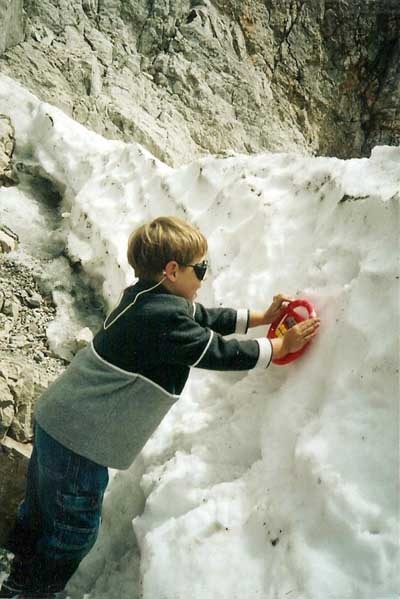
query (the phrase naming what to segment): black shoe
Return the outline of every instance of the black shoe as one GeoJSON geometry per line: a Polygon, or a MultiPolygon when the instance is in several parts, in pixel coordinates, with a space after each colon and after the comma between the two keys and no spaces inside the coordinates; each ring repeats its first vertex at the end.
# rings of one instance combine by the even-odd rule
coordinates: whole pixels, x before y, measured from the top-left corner
{"type": "Polygon", "coordinates": [[[18,522],[16,522],[6,541],[3,545],[4,549],[10,552],[16,557],[25,561],[31,559],[34,555],[37,541],[40,534],[38,530],[35,531],[27,528],[18,522]]]}
{"type": "Polygon", "coordinates": [[[16,599],[20,597],[20,594],[22,590],[21,588],[18,588],[10,584],[8,584],[7,580],[2,584],[0,592],[0,598],[3,599],[16,599]]]}
{"type": "Polygon", "coordinates": [[[65,597],[65,595],[52,593],[45,593],[31,592],[27,590],[17,589],[7,585],[7,583],[4,583],[0,591],[0,599],[56,599],[59,597],[65,597]]]}
{"type": "Polygon", "coordinates": [[[52,562],[48,560],[38,559],[25,560],[15,557],[11,564],[10,572],[8,576],[1,587],[0,594],[0,599],[66,599],[66,594],[64,590],[66,582],[71,576],[76,569],[78,564],[75,562],[52,562]]]}
{"type": "Polygon", "coordinates": [[[39,599],[48,599],[56,597],[53,593],[53,595],[45,594],[47,595],[36,595],[38,594],[32,595],[27,592],[11,588],[12,587],[5,587],[4,584],[0,592],[0,598],[3,599],[34,599],[32,598],[39,599]]]}
{"type": "Polygon", "coordinates": [[[13,586],[6,581],[2,585],[0,592],[0,599],[62,599],[66,597],[65,593],[62,591],[58,593],[52,593],[35,591],[31,591],[13,586]]]}

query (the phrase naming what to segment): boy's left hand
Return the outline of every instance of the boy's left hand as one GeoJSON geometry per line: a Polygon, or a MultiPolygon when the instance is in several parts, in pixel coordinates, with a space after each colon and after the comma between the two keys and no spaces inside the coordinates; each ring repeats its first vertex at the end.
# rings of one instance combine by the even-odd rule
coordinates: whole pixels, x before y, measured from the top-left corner
{"type": "Polygon", "coordinates": [[[263,316],[264,324],[270,324],[280,317],[283,313],[286,307],[287,303],[295,300],[295,298],[289,296],[284,294],[278,294],[273,297],[273,301],[269,308],[265,311],[263,316]]]}

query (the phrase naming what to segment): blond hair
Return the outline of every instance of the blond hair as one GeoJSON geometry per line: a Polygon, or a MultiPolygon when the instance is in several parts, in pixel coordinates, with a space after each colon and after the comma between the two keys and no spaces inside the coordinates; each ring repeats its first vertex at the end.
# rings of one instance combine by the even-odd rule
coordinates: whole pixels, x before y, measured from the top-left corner
{"type": "Polygon", "coordinates": [[[173,259],[181,265],[189,264],[196,258],[204,255],[207,251],[207,241],[201,232],[194,226],[180,218],[163,216],[141,226],[130,234],[128,242],[127,258],[129,263],[133,268],[137,277],[152,278],[161,273],[166,264],[173,259]]]}

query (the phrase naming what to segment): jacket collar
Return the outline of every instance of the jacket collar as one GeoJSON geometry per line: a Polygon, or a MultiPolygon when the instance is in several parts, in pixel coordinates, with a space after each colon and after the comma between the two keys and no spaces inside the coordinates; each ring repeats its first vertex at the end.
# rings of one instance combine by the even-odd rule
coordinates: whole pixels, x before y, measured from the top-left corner
{"type": "Polygon", "coordinates": [[[135,291],[139,291],[148,290],[155,286],[151,293],[159,293],[168,294],[173,295],[170,291],[166,289],[162,283],[155,287],[157,284],[157,282],[153,280],[143,278],[139,278],[135,285],[133,287],[135,291]]]}

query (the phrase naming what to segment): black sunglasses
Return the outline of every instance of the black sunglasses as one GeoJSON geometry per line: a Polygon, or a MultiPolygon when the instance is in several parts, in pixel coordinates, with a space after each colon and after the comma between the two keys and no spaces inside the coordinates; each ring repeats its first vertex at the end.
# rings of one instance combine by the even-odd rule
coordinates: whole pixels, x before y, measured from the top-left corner
{"type": "Polygon", "coordinates": [[[182,264],[182,266],[188,267],[192,267],[197,277],[200,281],[204,279],[208,268],[208,262],[207,260],[203,260],[202,262],[194,264],[182,264]]]}

